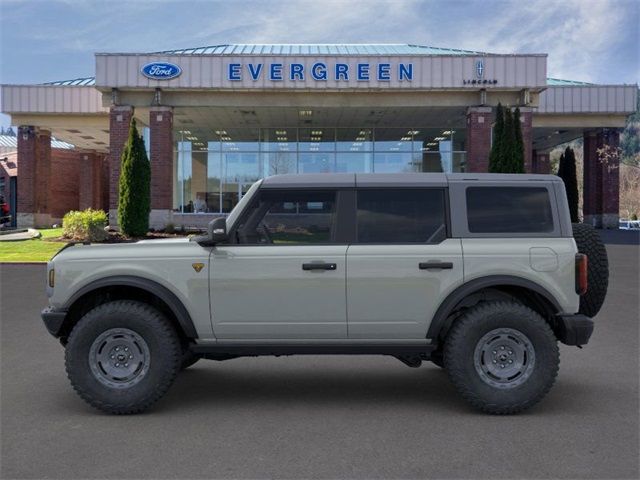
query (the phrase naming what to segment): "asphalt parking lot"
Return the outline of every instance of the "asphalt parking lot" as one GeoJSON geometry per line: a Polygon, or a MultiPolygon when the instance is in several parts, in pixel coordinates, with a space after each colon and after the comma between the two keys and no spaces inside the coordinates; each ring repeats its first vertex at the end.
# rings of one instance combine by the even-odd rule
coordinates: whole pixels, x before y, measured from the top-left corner
{"type": "Polygon", "coordinates": [[[43,266],[0,265],[1,392],[0,397],[1,478],[548,478],[639,478],[639,268],[638,245],[616,236],[608,246],[612,271],[608,300],[598,318],[592,342],[582,350],[561,346],[561,370],[556,385],[542,403],[525,414],[507,417],[488,416],[471,411],[456,393],[441,370],[429,364],[414,370],[389,357],[305,357],[240,359],[223,362],[201,362],[182,374],[164,399],[148,414],[124,417],[110,416],[92,410],[72,391],[64,373],[62,348],[45,330],[38,313],[46,303],[43,266]]]}

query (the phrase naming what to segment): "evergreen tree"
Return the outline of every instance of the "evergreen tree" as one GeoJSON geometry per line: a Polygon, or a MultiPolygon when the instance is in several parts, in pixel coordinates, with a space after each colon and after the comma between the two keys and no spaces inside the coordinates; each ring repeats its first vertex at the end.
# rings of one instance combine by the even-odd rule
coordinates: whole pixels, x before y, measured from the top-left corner
{"type": "Polygon", "coordinates": [[[520,116],[520,111],[517,106],[513,114],[513,135],[514,147],[513,168],[511,173],[525,173],[524,162],[524,146],[520,116]]]}
{"type": "Polygon", "coordinates": [[[513,134],[514,130],[513,123],[513,116],[510,108],[505,108],[504,113],[505,120],[504,121],[503,144],[503,158],[501,168],[499,173],[513,173],[513,169],[515,149],[515,139],[513,134]]]}
{"type": "Polygon", "coordinates": [[[142,138],[139,134],[136,125],[135,119],[133,119],[130,126],[128,139],[122,154],[119,184],[118,211],[118,219],[122,232],[129,236],[143,236],[148,232],[150,207],[150,178],[151,174],[150,165],[142,138]]]}
{"type": "Polygon", "coordinates": [[[575,223],[579,222],[578,213],[578,207],[579,199],[575,155],[573,149],[567,147],[563,155],[561,155],[558,170],[558,175],[564,182],[570,212],[571,222],[575,223]]]}
{"type": "Polygon", "coordinates": [[[493,132],[493,141],[489,161],[489,172],[496,173],[501,171],[504,149],[504,130],[505,126],[504,121],[504,110],[501,104],[499,103],[496,110],[496,120],[493,132]]]}

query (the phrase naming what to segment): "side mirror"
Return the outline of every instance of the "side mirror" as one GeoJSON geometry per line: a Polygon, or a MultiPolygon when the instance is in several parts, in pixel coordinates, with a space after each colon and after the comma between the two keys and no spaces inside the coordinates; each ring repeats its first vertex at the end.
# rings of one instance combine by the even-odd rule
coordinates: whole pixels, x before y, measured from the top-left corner
{"type": "Polygon", "coordinates": [[[209,223],[208,228],[208,235],[210,239],[212,244],[223,243],[227,241],[228,237],[226,227],[226,217],[221,217],[213,220],[209,223]]]}
{"type": "Polygon", "coordinates": [[[221,217],[213,220],[208,224],[207,233],[206,235],[194,236],[189,240],[196,242],[202,246],[214,246],[215,244],[227,242],[228,238],[226,228],[226,217],[221,217]]]}

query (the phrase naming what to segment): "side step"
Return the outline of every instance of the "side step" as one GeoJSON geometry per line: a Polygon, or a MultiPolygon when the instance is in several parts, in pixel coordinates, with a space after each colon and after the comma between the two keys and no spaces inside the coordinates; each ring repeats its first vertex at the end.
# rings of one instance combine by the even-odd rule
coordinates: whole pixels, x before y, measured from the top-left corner
{"type": "Polygon", "coordinates": [[[422,344],[413,344],[373,343],[369,344],[303,343],[298,344],[292,343],[274,344],[276,343],[261,344],[220,342],[213,344],[205,345],[199,344],[191,345],[190,350],[195,353],[201,355],[205,358],[209,356],[213,357],[228,356],[238,357],[245,356],[273,356],[296,355],[389,355],[398,357],[428,359],[431,353],[436,347],[432,345],[422,344]]]}

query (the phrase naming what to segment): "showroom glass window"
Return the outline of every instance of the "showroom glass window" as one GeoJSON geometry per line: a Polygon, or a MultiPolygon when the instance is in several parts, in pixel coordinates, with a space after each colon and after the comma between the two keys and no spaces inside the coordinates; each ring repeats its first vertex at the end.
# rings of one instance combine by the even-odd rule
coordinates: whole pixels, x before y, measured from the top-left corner
{"type": "MultiPolygon", "coordinates": [[[[176,128],[174,132],[174,184],[173,207],[176,212],[195,214],[225,214],[230,212],[253,182],[269,176],[283,174],[347,172],[351,173],[370,172],[382,173],[413,172],[464,171],[464,145],[465,131],[442,128],[381,128],[360,127],[354,128],[312,127],[240,128],[226,128],[203,124],[176,128]]],[[[180,116],[180,110],[176,108],[176,117],[180,116]]]]}
{"type": "Polygon", "coordinates": [[[244,212],[236,233],[236,241],[241,244],[288,245],[311,244],[324,244],[332,242],[335,234],[336,192],[324,190],[317,191],[309,190],[273,190],[263,189],[257,195],[248,209],[244,212]]]}
{"type": "Polygon", "coordinates": [[[446,238],[445,189],[437,188],[396,189],[384,188],[382,189],[362,189],[357,192],[357,242],[362,243],[438,243],[446,238]]]}
{"type": "Polygon", "coordinates": [[[554,225],[549,195],[549,191],[543,187],[468,187],[466,191],[468,226],[470,232],[475,233],[547,233],[554,231],[554,225]]]}

